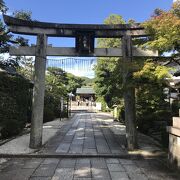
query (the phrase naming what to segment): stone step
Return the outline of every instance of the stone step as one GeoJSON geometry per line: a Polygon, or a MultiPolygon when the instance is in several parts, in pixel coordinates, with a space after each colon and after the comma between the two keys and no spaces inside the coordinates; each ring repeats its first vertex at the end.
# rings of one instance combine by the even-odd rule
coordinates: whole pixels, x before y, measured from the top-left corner
{"type": "Polygon", "coordinates": [[[173,127],[180,128],[180,117],[173,117],[173,127]]]}

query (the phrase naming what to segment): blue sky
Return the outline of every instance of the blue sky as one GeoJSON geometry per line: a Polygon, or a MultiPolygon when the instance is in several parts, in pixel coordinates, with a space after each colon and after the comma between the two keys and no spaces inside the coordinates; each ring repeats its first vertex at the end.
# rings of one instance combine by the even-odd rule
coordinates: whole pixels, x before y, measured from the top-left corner
{"type": "MultiPolygon", "coordinates": [[[[136,20],[138,22],[142,22],[150,18],[155,8],[160,8],[164,10],[168,10],[171,6],[173,1],[171,0],[88,0],[53,0],[49,1],[41,0],[32,0],[28,1],[20,0],[4,0],[6,4],[9,9],[8,14],[10,14],[16,10],[25,10],[32,11],[32,19],[40,21],[49,22],[69,23],[92,24],[102,24],[105,18],[106,18],[111,14],[118,14],[122,16],[125,20],[132,19],[136,20]]],[[[64,46],[62,47],[70,46],[74,46],[74,39],[65,38],[67,39],[61,38],[49,38],[48,42],[56,46],[64,46]]],[[[31,43],[35,43],[35,38],[28,37],[31,43]]]]}
{"type": "Polygon", "coordinates": [[[172,4],[172,0],[88,0],[53,0],[49,1],[39,0],[32,0],[28,1],[20,0],[5,0],[5,2],[11,11],[23,9],[32,11],[33,19],[36,19],[40,21],[60,22],[65,23],[102,23],[104,19],[113,13],[122,15],[126,20],[130,19],[134,19],[139,22],[141,22],[149,18],[155,8],[161,8],[166,10],[170,8],[172,4]]]}

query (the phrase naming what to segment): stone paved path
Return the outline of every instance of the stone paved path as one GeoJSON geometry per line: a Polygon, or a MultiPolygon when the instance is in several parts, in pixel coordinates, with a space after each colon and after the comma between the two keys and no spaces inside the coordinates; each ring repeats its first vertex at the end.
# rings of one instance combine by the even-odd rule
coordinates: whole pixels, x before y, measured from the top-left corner
{"type": "Polygon", "coordinates": [[[124,154],[127,152],[122,148],[124,142],[113,134],[110,129],[106,123],[110,118],[109,116],[96,113],[79,113],[74,116],[72,120],[65,125],[63,127],[61,131],[47,143],[45,147],[41,152],[41,153],[62,154],[90,154],[94,155],[103,154],[124,154]]]}
{"type": "MultiPolygon", "coordinates": [[[[7,162],[1,163],[5,160],[0,159],[0,180],[176,180],[180,179],[176,173],[166,167],[164,163],[158,159],[128,159],[97,157],[80,157],[66,158],[40,158],[15,158],[9,159],[7,162]]],[[[45,147],[38,153],[43,154],[52,154],[59,155],[63,154],[67,155],[86,154],[103,155],[125,154],[126,152],[123,148],[123,138],[114,136],[110,129],[110,124],[107,124],[109,117],[102,114],[90,113],[80,113],[75,115],[72,120],[67,122],[67,124],[63,126],[59,133],[47,143],[45,147]]]]}
{"type": "Polygon", "coordinates": [[[6,168],[0,165],[0,180],[97,180],[158,180],[179,180],[178,176],[163,165],[160,161],[156,160],[132,160],[112,158],[69,158],[59,159],[55,158],[47,159],[41,159],[37,158],[29,159],[12,159],[6,163],[6,168]]]}

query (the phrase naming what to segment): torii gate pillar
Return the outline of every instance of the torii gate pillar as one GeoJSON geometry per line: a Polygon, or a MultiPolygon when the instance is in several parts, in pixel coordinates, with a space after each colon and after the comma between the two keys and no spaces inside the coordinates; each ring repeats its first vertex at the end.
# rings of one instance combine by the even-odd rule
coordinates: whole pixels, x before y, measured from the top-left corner
{"type": "Polygon", "coordinates": [[[132,40],[131,36],[128,36],[126,35],[122,37],[122,44],[123,62],[123,78],[124,90],[124,94],[125,114],[126,133],[127,144],[128,150],[133,150],[137,148],[137,139],[136,120],[135,99],[135,88],[129,83],[128,83],[132,78],[132,68],[133,67],[129,66],[132,62],[133,53],[132,48],[132,40]]]}
{"type": "Polygon", "coordinates": [[[33,94],[32,105],[32,111],[31,128],[30,139],[30,143],[29,147],[34,149],[38,148],[42,146],[42,136],[43,120],[44,102],[45,82],[46,61],[46,55],[47,39],[46,35],[42,34],[38,34],[37,37],[37,42],[35,54],[35,65],[34,84],[33,94]]]}

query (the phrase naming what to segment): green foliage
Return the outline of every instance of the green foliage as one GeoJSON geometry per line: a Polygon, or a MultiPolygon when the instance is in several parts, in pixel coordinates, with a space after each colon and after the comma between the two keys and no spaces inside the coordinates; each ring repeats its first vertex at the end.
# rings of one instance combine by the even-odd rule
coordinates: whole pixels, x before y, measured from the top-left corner
{"type": "Polygon", "coordinates": [[[171,107],[173,115],[174,116],[179,116],[180,102],[179,100],[174,100],[172,103],[171,107]]]}
{"type": "MultiPolygon", "coordinates": [[[[111,107],[115,104],[118,104],[119,102],[120,97],[122,97],[122,82],[121,67],[123,66],[120,66],[121,60],[120,58],[98,58],[96,67],[95,68],[95,76],[96,74],[95,81],[95,89],[97,96],[102,97],[109,107],[111,107]]],[[[109,38],[103,39],[99,38],[97,43],[99,48],[106,47],[106,48],[111,47],[120,47],[121,43],[120,39],[115,39],[109,38]]],[[[122,18],[121,16],[113,14],[108,17],[104,22],[106,24],[124,24],[125,22],[122,18]]]]}
{"type": "Polygon", "coordinates": [[[1,73],[0,76],[0,110],[1,108],[0,115],[0,125],[2,129],[1,130],[1,137],[4,138],[10,137],[16,135],[21,132],[25,125],[28,119],[28,114],[29,104],[30,94],[29,87],[30,85],[28,81],[23,78],[19,76],[14,76],[8,75],[5,73],[1,73]]]}
{"type": "Polygon", "coordinates": [[[103,107],[101,107],[103,112],[105,112],[109,111],[109,108],[107,108],[107,104],[103,98],[101,97],[97,97],[96,102],[100,102],[102,106],[103,107]]]}
{"type": "Polygon", "coordinates": [[[85,81],[83,83],[85,84],[82,86],[89,86],[89,87],[94,85],[94,79],[95,78],[91,79],[87,77],[80,77],[85,81]]]}
{"type": "Polygon", "coordinates": [[[125,109],[124,105],[120,105],[118,109],[119,109],[119,119],[121,122],[125,122],[125,109]]]}
{"type": "MultiPolygon", "coordinates": [[[[10,32],[9,34],[9,31],[6,26],[5,26],[1,20],[0,21],[0,53],[5,53],[9,52],[9,47],[12,45],[17,44],[21,46],[27,46],[28,44],[28,40],[24,38],[19,36],[20,37],[15,38],[10,32]]],[[[31,20],[31,13],[30,11],[26,11],[20,10],[22,11],[15,11],[13,14],[14,17],[25,20],[31,20]]],[[[2,8],[6,9],[5,5],[3,6],[1,5],[5,3],[2,0],[0,3],[0,12],[2,8]]]]}
{"type": "Polygon", "coordinates": [[[59,110],[60,108],[59,104],[60,100],[61,99],[59,99],[52,94],[50,94],[52,93],[47,91],[45,92],[44,107],[44,117],[43,122],[46,122],[51,121],[60,116],[59,110]]]}
{"type": "Polygon", "coordinates": [[[84,85],[85,85],[84,80],[83,78],[75,76],[69,73],[67,73],[67,81],[68,79],[67,86],[67,92],[70,92],[68,93],[73,92],[71,93],[75,94],[77,88],[79,88],[84,85]]]}
{"type": "Polygon", "coordinates": [[[7,10],[7,8],[5,4],[4,0],[0,0],[0,12],[1,12],[5,13],[7,10]]]}
{"type": "Polygon", "coordinates": [[[1,20],[0,18],[0,53],[5,53],[9,51],[10,42],[9,42],[12,37],[12,35],[7,33],[9,32],[8,31],[5,26],[1,20]]]}
{"type": "MultiPolygon", "coordinates": [[[[75,92],[77,88],[82,86],[84,81],[82,78],[78,77],[75,76],[69,73],[64,72],[62,69],[58,68],[51,68],[49,67],[47,72],[46,79],[46,89],[44,107],[44,122],[50,121],[54,120],[54,118],[60,117],[60,100],[62,96],[66,102],[67,101],[68,95],[69,92],[75,93],[75,92]]],[[[67,115],[66,110],[65,108],[63,113],[62,111],[61,117],[66,117],[67,115]]]]}
{"type": "Polygon", "coordinates": [[[84,85],[84,79],[75,76],[69,73],[64,72],[62,69],[58,68],[48,68],[48,72],[46,82],[47,80],[47,88],[51,91],[57,92],[63,96],[66,96],[69,92],[75,93],[76,89],[84,85]]]}
{"type": "Polygon", "coordinates": [[[168,11],[162,11],[155,12],[154,16],[151,17],[151,19],[143,23],[144,28],[145,27],[148,34],[151,34],[151,36],[148,40],[144,45],[144,47],[146,47],[158,50],[162,53],[164,52],[171,51],[180,51],[180,40],[179,42],[180,36],[180,30],[179,32],[180,26],[180,6],[178,1],[177,3],[175,3],[172,9],[168,11]]]}
{"type": "Polygon", "coordinates": [[[116,119],[123,123],[125,123],[125,112],[124,105],[121,101],[122,104],[119,104],[117,107],[117,115],[118,119],[116,119]]]}
{"type": "Polygon", "coordinates": [[[177,2],[174,2],[171,10],[170,11],[175,15],[180,18],[180,1],[175,1],[177,2]]]}
{"type": "Polygon", "coordinates": [[[152,62],[146,62],[142,69],[142,70],[139,71],[134,73],[134,80],[136,84],[137,88],[136,89],[136,97],[137,103],[136,101],[137,117],[137,123],[138,129],[142,132],[146,133],[150,132],[151,128],[153,128],[155,120],[156,121],[163,121],[168,123],[170,119],[171,114],[169,110],[169,104],[165,101],[166,97],[164,93],[163,94],[163,89],[166,87],[165,82],[165,77],[169,77],[168,68],[161,66],[158,65],[152,62]]]}
{"type": "Polygon", "coordinates": [[[20,11],[17,11],[13,12],[13,15],[14,17],[19,19],[31,21],[32,12],[30,11],[18,10],[20,11]]]}
{"type": "Polygon", "coordinates": [[[16,71],[20,74],[24,76],[26,78],[30,80],[34,79],[33,78],[34,70],[33,58],[31,57],[27,58],[29,57],[22,57],[18,60],[17,64],[18,64],[16,68],[16,71]]]}

